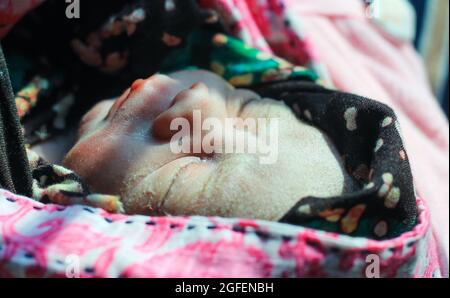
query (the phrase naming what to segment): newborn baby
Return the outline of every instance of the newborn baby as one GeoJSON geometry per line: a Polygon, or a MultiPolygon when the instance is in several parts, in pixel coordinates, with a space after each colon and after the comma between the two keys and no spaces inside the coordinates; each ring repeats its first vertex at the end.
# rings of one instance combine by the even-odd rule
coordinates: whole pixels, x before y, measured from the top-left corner
{"type": "MultiPolygon", "coordinates": [[[[183,71],[168,75],[155,75],[145,80],[137,80],[118,100],[106,100],[98,104],[82,118],[77,143],[67,155],[63,164],[84,178],[94,192],[121,195],[125,211],[130,214],[167,215],[195,215],[250,218],[270,220],[278,220],[302,198],[309,196],[326,197],[341,195],[350,181],[337,154],[336,150],[325,135],[317,129],[298,120],[290,108],[283,103],[272,99],[263,98],[248,90],[234,88],[221,78],[212,73],[204,71],[183,71]],[[183,138],[173,138],[180,132],[174,124],[177,119],[183,119],[194,126],[195,112],[201,113],[202,119],[214,119],[224,124],[228,118],[243,119],[267,119],[268,126],[277,125],[277,158],[273,163],[261,163],[263,152],[226,153],[222,150],[174,151],[175,145],[181,145],[183,138]]],[[[267,137],[259,127],[248,129],[239,125],[225,126],[225,132],[219,136],[222,147],[236,140],[232,136],[240,135],[255,141],[267,137]]],[[[210,131],[203,131],[198,141],[204,139],[209,133],[216,134],[212,127],[210,131]]],[[[195,143],[192,130],[186,137],[194,143],[187,149],[193,149],[195,143]]]]}

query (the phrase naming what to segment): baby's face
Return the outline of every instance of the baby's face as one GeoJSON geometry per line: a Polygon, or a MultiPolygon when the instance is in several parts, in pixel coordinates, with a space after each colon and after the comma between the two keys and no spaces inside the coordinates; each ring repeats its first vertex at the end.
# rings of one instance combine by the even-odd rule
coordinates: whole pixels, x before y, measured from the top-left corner
{"type": "Polygon", "coordinates": [[[262,98],[248,90],[234,89],[221,78],[211,73],[203,71],[182,71],[169,76],[155,75],[145,80],[137,80],[118,100],[107,100],[98,104],[84,116],[81,123],[78,142],[66,156],[64,164],[82,176],[94,192],[121,195],[127,213],[239,217],[278,220],[300,199],[307,196],[327,197],[343,193],[345,176],[331,146],[324,135],[318,130],[299,121],[288,107],[278,101],[262,98]],[[265,131],[259,126],[247,129],[241,125],[233,126],[222,125],[220,129],[204,130],[195,140],[196,117],[194,111],[204,121],[210,118],[223,125],[229,118],[254,121],[265,119],[265,131]],[[238,153],[221,150],[211,151],[201,144],[209,136],[207,144],[221,144],[220,148],[233,148],[237,136],[266,144],[270,141],[271,152],[248,151],[238,153]],[[181,138],[177,122],[189,125],[191,130],[181,138]],[[264,132],[276,132],[278,136],[268,136],[264,132]],[[183,144],[185,151],[173,150],[183,144]],[[272,155],[269,163],[264,161],[268,154],[272,155]]]}

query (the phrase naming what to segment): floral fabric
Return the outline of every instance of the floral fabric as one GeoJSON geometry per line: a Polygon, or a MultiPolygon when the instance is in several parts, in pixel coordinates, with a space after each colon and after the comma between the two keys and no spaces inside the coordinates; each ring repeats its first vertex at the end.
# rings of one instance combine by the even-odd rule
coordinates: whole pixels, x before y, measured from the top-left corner
{"type": "MultiPolygon", "coordinates": [[[[317,72],[328,85],[327,74],[310,50],[308,43],[297,26],[291,26],[297,18],[290,14],[285,1],[222,1],[201,1],[202,8],[213,8],[219,16],[225,32],[240,37],[246,45],[226,34],[214,34],[207,39],[196,38],[196,33],[190,38],[182,25],[164,27],[149,39],[168,51],[168,61],[178,53],[182,53],[176,67],[200,67],[213,70],[237,86],[248,86],[267,96],[272,95],[290,105],[300,118],[336,135],[335,140],[345,131],[340,151],[346,155],[348,170],[359,183],[362,188],[348,197],[335,198],[329,201],[313,198],[303,200],[283,219],[287,224],[236,219],[126,216],[121,214],[120,197],[93,195],[77,174],[56,165],[50,165],[28,150],[33,172],[33,195],[39,202],[0,191],[0,275],[7,277],[20,276],[66,276],[67,259],[75,255],[82,277],[305,277],[317,276],[366,277],[367,257],[373,254],[380,258],[382,277],[430,277],[443,275],[437,261],[435,239],[429,226],[429,214],[421,200],[416,201],[406,153],[403,149],[396,117],[391,110],[362,98],[341,101],[346,95],[325,89],[313,83],[320,82],[317,72]],[[193,54],[198,44],[210,45],[208,59],[197,59],[193,54]],[[371,129],[370,139],[360,140],[365,150],[344,147],[371,129]],[[276,26],[268,26],[268,16],[261,11],[267,11],[276,26]],[[375,112],[375,117],[366,122],[361,115],[370,115],[375,112]],[[315,72],[294,65],[310,65],[315,72]],[[312,102],[320,93],[325,96],[317,103],[312,102]],[[272,53],[287,58],[290,62],[274,57],[272,53]],[[92,207],[68,206],[73,204],[86,204],[92,207]],[[334,119],[326,118],[335,113],[334,119]]],[[[131,78],[118,75],[131,68],[133,76],[144,70],[147,76],[155,71],[175,69],[170,63],[152,65],[153,69],[137,70],[132,67],[146,60],[135,59],[133,46],[129,49],[120,48],[120,38],[127,38],[127,44],[135,45],[147,37],[138,34],[146,26],[139,9],[142,1],[133,1],[133,5],[118,10],[113,14],[112,23],[103,23],[82,32],[70,44],[82,69],[77,74],[90,73],[84,87],[70,84],[73,78],[63,73],[63,81],[54,80],[50,74],[59,73],[53,69],[37,76],[16,95],[19,114],[30,119],[39,112],[39,102],[47,102],[53,108],[39,120],[25,126],[29,142],[39,142],[65,129],[70,121],[68,115],[86,94],[79,91],[90,87],[88,80],[116,77],[117,86],[125,85],[131,78]],[[96,51],[86,51],[85,45],[98,46],[96,51]]],[[[206,21],[213,21],[213,14],[196,11],[188,22],[190,32],[206,21]]],[[[87,94],[93,102],[100,94],[87,94]]]]}
{"type": "Polygon", "coordinates": [[[29,199],[17,196],[5,191],[0,191],[0,277],[195,277],[199,278],[216,277],[371,277],[373,272],[368,266],[374,257],[378,258],[380,269],[380,277],[438,277],[442,274],[434,261],[436,257],[429,246],[433,239],[428,226],[429,214],[422,202],[418,199],[419,213],[419,223],[412,230],[393,240],[380,241],[351,237],[290,225],[270,222],[234,219],[195,217],[184,218],[113,215],[103,210],[79,206],[63,207],[55,205],[45,205],[29,199]]]}

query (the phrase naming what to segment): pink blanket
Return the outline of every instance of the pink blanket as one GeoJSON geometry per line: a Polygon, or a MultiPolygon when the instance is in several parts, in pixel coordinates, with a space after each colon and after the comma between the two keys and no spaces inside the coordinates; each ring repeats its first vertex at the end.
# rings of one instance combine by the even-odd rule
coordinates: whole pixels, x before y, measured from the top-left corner
{"type": "Polygon", "coordinates": [[[354,93],[378,100],[391,106],[399,117],[403,131],[405,143],[409,153],[418,192],[430,207],[434,231],[439,243],[443,268],[448,268],[449,238],[449,131],[448,122],[432,94],[422,62],[411,44],[395,39],[372,22],[368,11],[360,0],[217,0],[208,2],[222,13],[234,34],[240,37],[253,46],[272,52],[298,63],[304,63],[307,59],[329,84],[341,90],[354,93]]]}
{"type": "Polygon", "coordinates": [[[448,264],[449,240],[449,139],[448,122],[433,95],[425,75],[425,71],[418,56],[411,45],[393,39],[373,25],[363,12],[360,6],[361,1],[337,0],[291,1],[292,9],[298,15],[307,39],[316,58],[328,67],[334,85],[339,89],[376,99],[393,107],[399,117],[404,133],[404,142],[409,153],[418,192],[430,206],[435,232],[446,257],[442,262],[448,264]]]}
{"type": "Polygon", "coordinates": [[[114,215],[103,210],[80,206],[67,207],[47,205],[0,190],[0,277],[145,277],[188,277],[192,278],[225,277],[376,277],[378,271],[381,277],[441,277],[433,248],[434,241],[429,228],[429,212],[418,199],[419,214],[418,224],[414,229],[394,239],[383,241],[378,241],[309,229],[292,225],[252,220],[197,217],[157,217],[114,215]]]}
{"type": "MultiPolygon", "coordinates": [[[[391,276],[433,276],[437,269],[433,265],[436,257],[435,238],[441,248],[441,272],[448,275],[449,227],[449,150],[448,123],[432,95],[420,60],[411,46],[392,37],[374,25],[366,15],[360,0],[203,0],[205,6],[211,6],[218,10],[230,29],[249,44],[287,58],[297,63],[310,62],[328,83],[340,89],[373,98],[392,106],[400,118],[415,177],[418,192],[430,207],[435,236],[426,234],[428,218],[424,214],[424,207],[420,204],[422,212],[421,222],[413,232],[388,242],[368,243],[363,239],[353,239],[320,232],[316,233],[311,230],[265,223],[250,223],[253,230],[259,227],[277,240],[270,245],[264,244],[264,234],[255,234],[255,246],[244,250],[238,231],[233,231],[233,224],[241,229],[243,222],[218,219],[194,219],[203,232],[182,234],[168,232],[170,236],[158,247],[154,247],[159,233],[149,237],[153,250],[146,255],[152,264],[153,255],[166,254],[170,263],[183,257],[205,271],[195,271],[195,276],[221,276],[225,273],[242,276],[312,276],[318,268],[324,271],[319,275],[356,276],[361,269],[354,261],[361,256],[359,250],[375,249],[376,253],[388,252],[391,246],[410,248],[411,254],[395,256],[385,264],[399,264],[391,276]],[[226,244],[231,246],[222,252],[212,249],[216,253],[203,260],[198,254],[218,235],[207,230],[210,223],[219,223],[219,230],[240,240],[226,244]],[[319,254],[307,244],[311,237],[324,244],[325,251],[336,245],[344,251],[356,251],[353,256],[319,254]],[[185,253],[181,254],[166,240],[173,237],[174,241],[190,239],[180,251],[185,253]],[[402,267],[418,256],[420,261],[415,263],[415,272],[404,275],[402,267]],[[243,268],[234,268],[243,262],[228,262],[225,255],[235,255],[248,261],[243,268]],[[339,268],[333,268],[326,260],[339,260],[339,268]],[[289,238],[296,239],[292,245],[282,243],[289,238]],[[304,272],[305,265],[312,266],[311,272],[304,272]],[[284,239],[276,230],[290,235],[284,239]],[[412,240],[424,240],[411,246],[412,240]],[[286,263],[286,257],[296,261],[286,263]]],[[[84,210],[80,207],[69,207],[66,214],[58,215],[58,207],[35,205],[29,200],[2,191],[0,195],[0,224],[2,228],[0,244],[6,244],[8,251],[0,251],[0,275],[23,276],[64,275],[65,266],[58,267],[58,257],[67,257],[72,251],[63,251],[76,238],[72,231],[83,227],[75,222],[70,226],[70,214],[87,212],[92,228],[91,239],[103,245],[100,236],[118,240],[127,234],[126,230],[111,232],[101,220],[110,225],[111,215],[84,210]],[[7,267],[18,263],[27,272],[18,272],[7,267]],[[28,244],[31,250],[40,249],[35,256],[26,252],[28,244]],[[69,228],[52,230],[54,223],[62,227],[69,223],[69,228]]],[[[129,254],[129,245],[133,244],[132,237],[128,236],[112,246],[93,247],[89,255],[82,254],[81,263],[88,266],[82,275],[97,276],[117,276],[121,273],[130,276],[165,276],[162,271],[149,272],[154,266],[133,266],[133,259],[139,254],[129,254]],[[125,259],[115,258],[122,248],[125,259]]],[[[1,38],[25,11],[42,1],[21,1],[0,0],[0,22],[7,25],[6,30],[0,31],[1,38]],[[13,7],[18,2],[30,5],[13,7]]],[[[163,231],[176,230],[177,227],[188,228],[189,219],[157,219],[156,226],[163,225],[163,231]]],[[[142,217],[125,217],[113,219],[123,223],[148,220],[142,217]]],[[[194,276],[189,272],[175,272],[183,268],[174,267],[171,276],[194,276]]],[[[146,228],[142,228],[142,233],[150,233],[146,228]]]]}

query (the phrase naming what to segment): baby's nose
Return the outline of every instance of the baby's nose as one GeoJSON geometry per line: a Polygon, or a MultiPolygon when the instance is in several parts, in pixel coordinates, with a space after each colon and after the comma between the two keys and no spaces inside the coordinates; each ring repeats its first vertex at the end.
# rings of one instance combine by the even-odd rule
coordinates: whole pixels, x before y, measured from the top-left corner
{"type": "MultiPolygon", "coordinates": [[[[179,93],[174,99],[170,107],[156,118],[153,125],[153,133],[158,137],[164,139],[169,139],[178,132],[175,130],[171,130],[171,125],[172,121],[179,118],[186,119],[190,124],[192,129],[194,125],[193,120],[198,120],[198,116],[200,116],[202,122],[207,119],[214,118],[218,119],[221,121],[226,117],[226,109],[224,101],[221,101],[212,96],[211,92],[207,86],[203,83],[199,82],[193,85],[188,89],[179,93]],[[193,117],[195,113],[197,113],[197,117],[193,117]]],[[[201,124],[203,123],[196,123],[196,125],[201,124]]]]}

